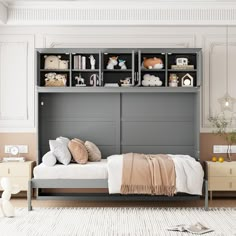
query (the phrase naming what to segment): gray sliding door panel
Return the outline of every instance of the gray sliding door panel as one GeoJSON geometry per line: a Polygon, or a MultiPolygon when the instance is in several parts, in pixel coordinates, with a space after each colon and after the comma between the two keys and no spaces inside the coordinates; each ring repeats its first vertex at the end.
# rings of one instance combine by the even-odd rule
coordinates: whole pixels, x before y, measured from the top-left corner
{"type": "Polygon", "coordinates": [[[174,146],[189,145],[193,145],[193,123],[191,122],[134,122],[123,122],[122,129],[122,145],[148,145],[146,146],[155,145],[159,145],[166,146],[170,144],[174,146]]]}
{"type": "Polygon", "coordinates": [[[66,93],[64,94],[52,93],[50,94],[39,94],[39,151],[41,158],[49,149],[48,140],[53,139],[59,136],[64,136],[70,138],[79,138],[85,141],[88,140],[94,142],[101,150],[104,159],[105,158],[112,154],[120,152],[120,94],[74,94],[66,93]]]}
{"type": "Polygon", "coordinates": [[[165,93],[167,94],[153,93],[148,94],[122,94],[121,125],[121,138],[122,152],[161,153],[188,154],[195,157],[196,139],[197,126],[194,124],[196,115],[195,111],[196,107],[195,94],[189,94],[185,93],[181,94],[165,93]]]}

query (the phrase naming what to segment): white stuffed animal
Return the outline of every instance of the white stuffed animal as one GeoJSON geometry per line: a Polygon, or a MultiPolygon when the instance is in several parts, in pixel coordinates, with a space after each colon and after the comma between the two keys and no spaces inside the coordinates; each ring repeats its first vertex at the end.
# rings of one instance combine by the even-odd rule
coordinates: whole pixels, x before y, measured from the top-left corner
{"type": "Polygon", "coordinates": [[[121,68],[122,69],[127,69],[127,67],[125,63],[127,61],[123,60],[119,60],[119,65],[121,68]]]}
{"type": "Polygon", "coordinates": [[[44,56],[45,60],[44,69],[59,69],[59,65],[61,57],[62,56],[56,56],[52,55],[48,56],[46,55],[44,56]]]}
{"type": "Polygon", "coordinates": [[[115,67],[118,63],[117,58],[118,60],[118,55],[117,57],[113,56],[114,57],[110,57],[106,68],[109,69],[114,69],[114,65],[115,67]]]}
{"type": "Polygon", "coordinates": [[[68,69],[68,65],[69,61],[67,60],[59,60],[59,69],[64,70],[68,69]]]}
{"type": "Polygon", "coordinates": [[[20,189],[18,185],[12,185],[9,178],[5,177],[4,176],[1,180],[1,185],[3,190],[4,190],[2,194],[2,198],[0,200],[0,211],[2,211],[3,216],[6,217],[14,217],[15,215],[14,207],[13,206],[10,201],[11,195],[12,194],[16,194],[20,192],[20,189]]]}
{"type": "Polygon", "coordinates": [[[143,77],[142,85],[145,86],[161,86],[162,84],[162,82],[159,77],[153,75],[147,74],[146,73],[143,77]]]}

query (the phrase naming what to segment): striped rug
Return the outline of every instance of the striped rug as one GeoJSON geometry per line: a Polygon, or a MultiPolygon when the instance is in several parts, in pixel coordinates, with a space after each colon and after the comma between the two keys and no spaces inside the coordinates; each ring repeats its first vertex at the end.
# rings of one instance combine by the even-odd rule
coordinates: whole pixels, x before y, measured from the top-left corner
{"type": "Polygon", "coordinates": [[[16,208],[16,218],[0,218],[0,236],[7,236],[68,236],[78,235],[85,236],[106,236],[119,235],[126,236],[171,235],[190,235],[189,233],[169,232],[166,228],[179,224],[194,224],[199,222],[215,230],[205,235],[213,235],[225,236],[236,235],[236,208],[211,208],[208,212],[201,208],[113,208],[106,208],[35,208],[29,213],[26,208],[16,208]]]}

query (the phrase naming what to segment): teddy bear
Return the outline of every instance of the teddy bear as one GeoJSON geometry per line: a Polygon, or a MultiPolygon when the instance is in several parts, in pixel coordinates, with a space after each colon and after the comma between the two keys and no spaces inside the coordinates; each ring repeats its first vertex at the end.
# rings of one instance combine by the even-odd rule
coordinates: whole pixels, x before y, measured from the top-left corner
{"type": "Polygon", "coordinates": [[[13,206],[10,201],[11,195],[12,194],[16,194],[20,192],[20,189],[18,185],[12,185],[10,179],[6,177],[3,177],[1,180],[1,184],[3,191],[2,196],[0,200],[0,210],[3,216],[6,217],[14,217],[15,215],[14,207],[13,206]]]}
{"type": "Polygon", "coordinates": [[[49,56],[45,55],[44,58],[45,58],[44,69],[59,69],[59,65],[61,56],[57,56],[51,55],[49,56]]]}
{"type": "Polygon", "coordinates": [[[162,82],[159,77],[153,75],[147,74],[146,73],[143,77],[142,84],[144,86],[162,86],[162,82]]]}
{"type": "Polygon", "coordinates": [[[67,60],[59,60],[59,69],[64,70],[68,69],[68,65],[69,61],[67,60]]]}
{"type": "Polygon", "coordinates": [[[163,62],[161,58],[154,57],[152,58],[148,58],[144,57],[143,60],[143,67],[147,69],[162,69],[163,67],[163,62]]]}
{"type": "Polygon", "coordinates": [[[45,73],[45,86],[52,86],[50,87],[55,86],[53,87],[57,86],[62,87],[62,86],[66,86],[66,75],[62,74],[51,73],[47,73],[46,75],[45,73]]]}

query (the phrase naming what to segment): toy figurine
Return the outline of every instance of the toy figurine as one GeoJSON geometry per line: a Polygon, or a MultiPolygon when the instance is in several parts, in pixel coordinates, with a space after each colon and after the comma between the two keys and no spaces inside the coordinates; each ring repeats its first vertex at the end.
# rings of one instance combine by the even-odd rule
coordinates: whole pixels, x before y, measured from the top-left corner
{"type": "Polygon", "coordinates": [[[126,67],[125,62],[127,61],[123,60],[120,59],[119,61],[119,65],[123,71],[123,69],[127,69],[127,65],[126,67]]]}

